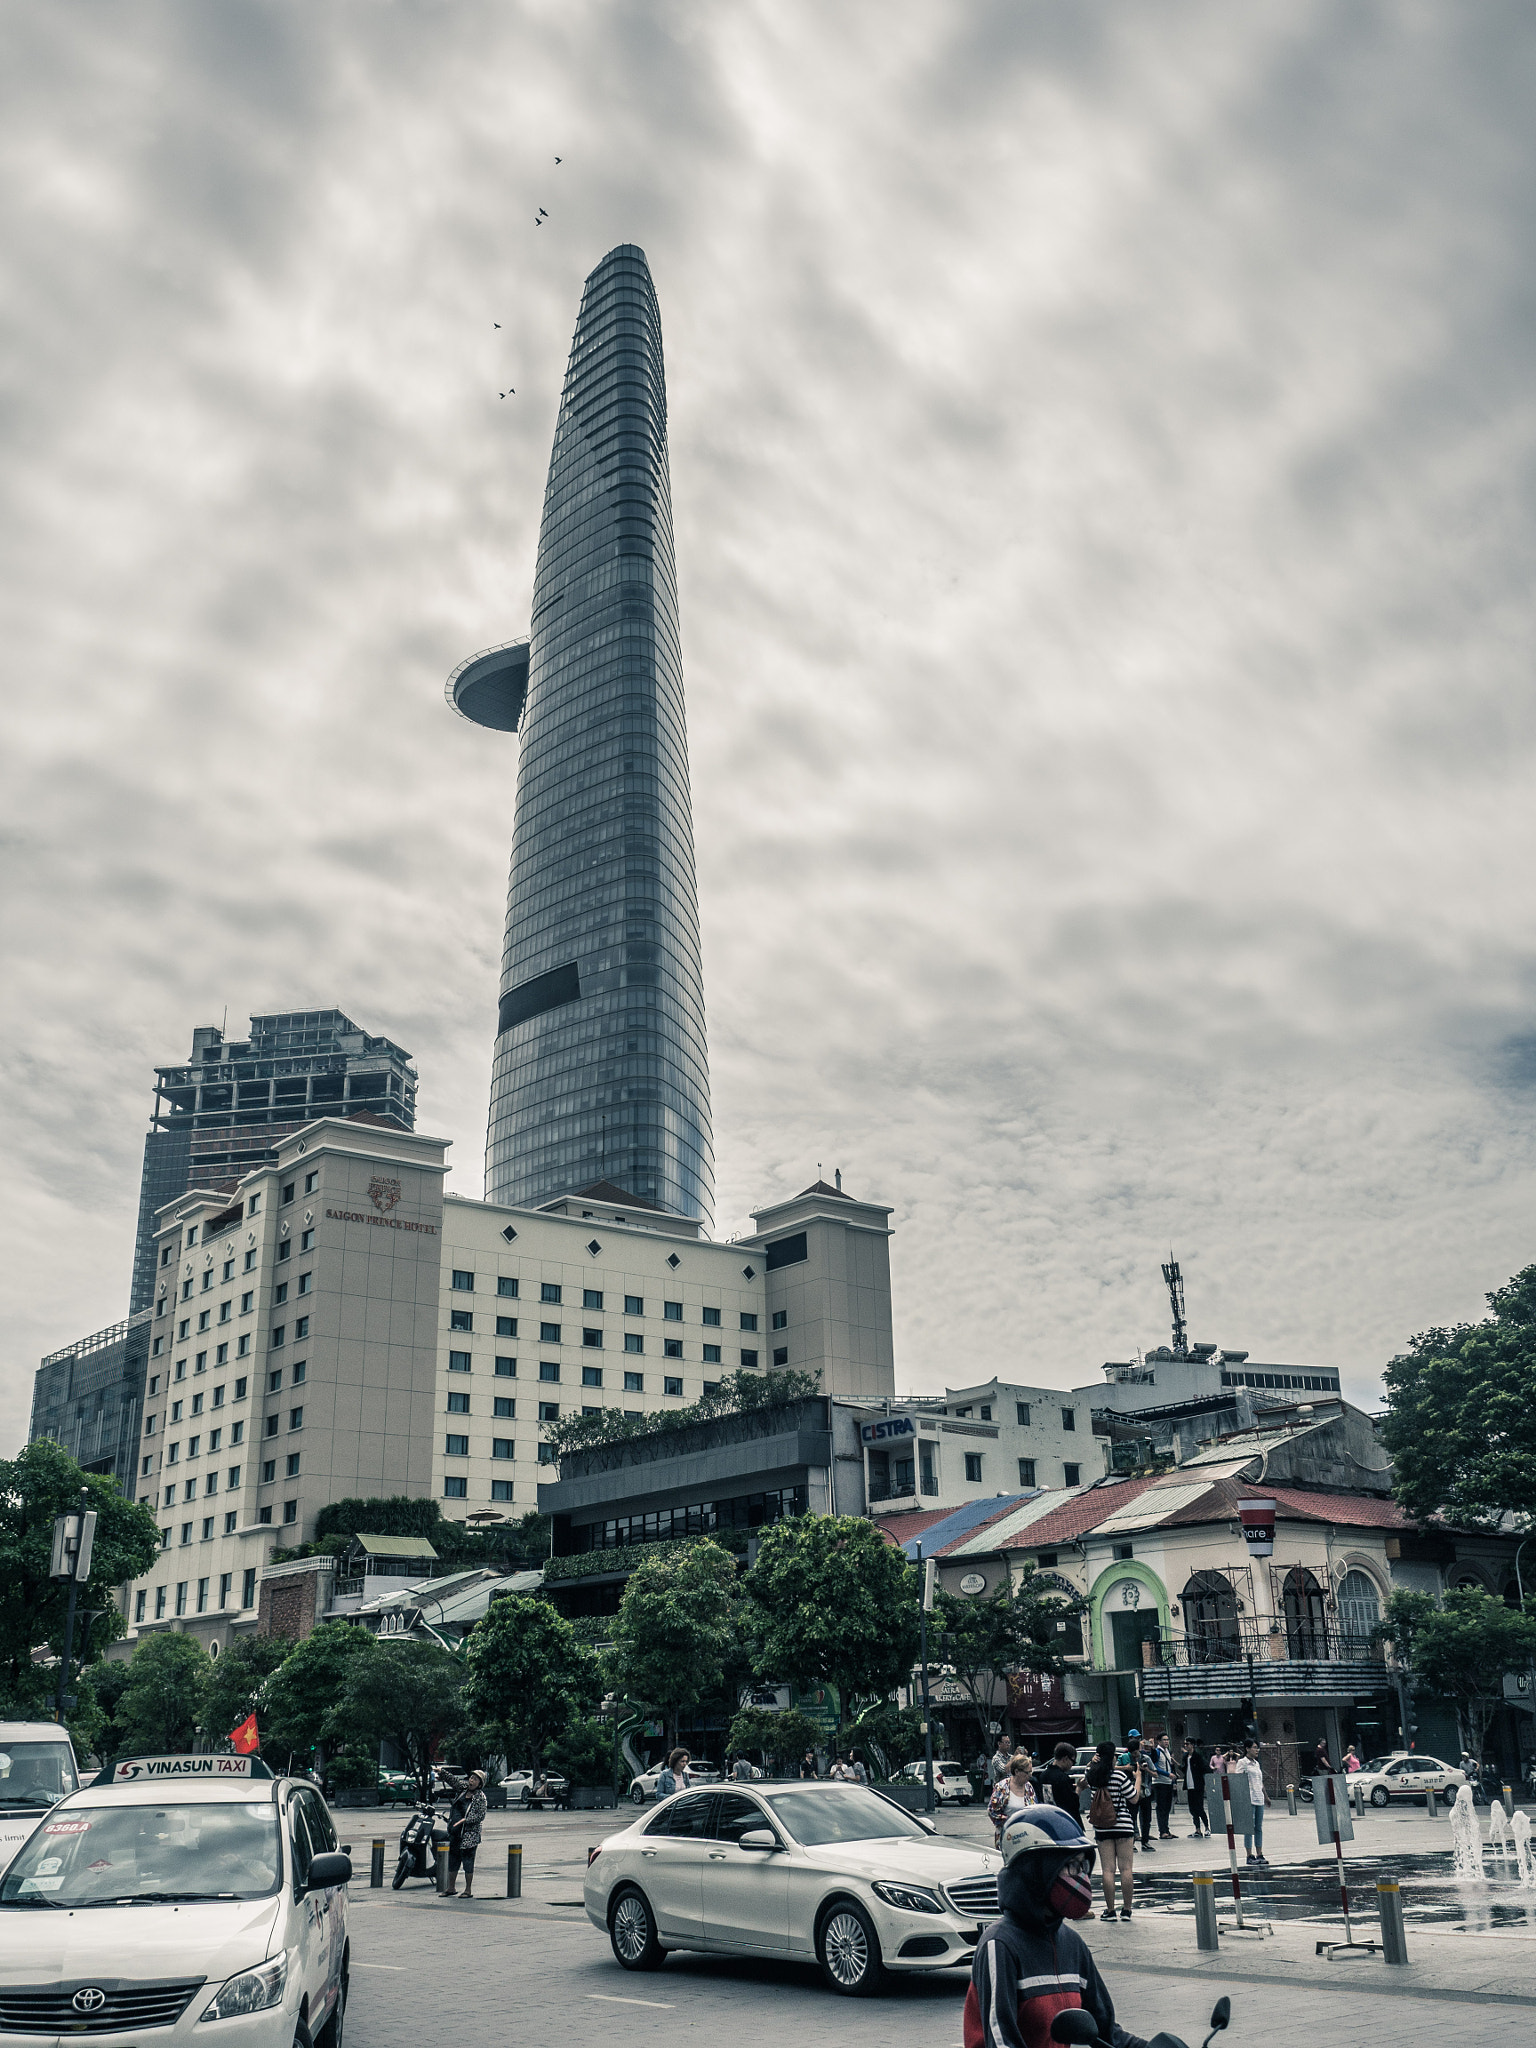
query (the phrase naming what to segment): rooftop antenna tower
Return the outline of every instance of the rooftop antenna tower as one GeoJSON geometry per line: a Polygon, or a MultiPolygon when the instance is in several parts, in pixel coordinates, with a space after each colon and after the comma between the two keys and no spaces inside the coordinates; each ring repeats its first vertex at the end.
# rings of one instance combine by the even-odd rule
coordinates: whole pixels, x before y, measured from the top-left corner
{"type": "Polygon", "coordinates": [[[1182,1359],[1188,1357],[1187,1327],[1183,1278],[1178,1264],[1170,1251],[1170,1260],[1161,1267],[1163,1279],[1168,1288],[1172,1312],[1172,1350],[1175,1357],[1182,1359]]]}

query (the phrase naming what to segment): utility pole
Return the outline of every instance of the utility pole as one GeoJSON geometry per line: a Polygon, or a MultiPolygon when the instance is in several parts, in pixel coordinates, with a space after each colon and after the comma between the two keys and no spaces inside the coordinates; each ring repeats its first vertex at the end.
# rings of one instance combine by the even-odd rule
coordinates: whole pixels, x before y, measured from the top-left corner
{"type": "Polygon", "coordinates": [[[1179,1265],[1170,1252],[1169,1262],[1162,1265],[1162,1275],[1169,1292],[1172,1315],[1172,1350],[1175,1358],[1184,1359],[1188,1354],[1187,1326],[1183,1280],[1179,1265]]]}
{"type": "Polygon", "coordinates": [[[932,1720],[929,1688],[927,1620],[934,1603],[935,1561],[932,1557],[924,1560],[920,1539],[916,1553],[922,1572],[922,1595],[920,1618],[923,1718],[925,1756],[926,1798],[925,1811],[931,1815],[934,1809],[932,1720]]]}
{"type": "Polygon", "coordinates": [[[50,1579],[69,1581],[64,1642],[55,1696],[55,1720],[62,1722],[67,1704],[72,1707],[76,1697],[68,1691],[70,1668],[72,1662],[77,1600],[80,1584],[89,1580],[97,1515],[88,1505],[92,1497],[90,1488],[81,1487],[79,1511],[61,1516],[55,1519],[50,1579]]]}

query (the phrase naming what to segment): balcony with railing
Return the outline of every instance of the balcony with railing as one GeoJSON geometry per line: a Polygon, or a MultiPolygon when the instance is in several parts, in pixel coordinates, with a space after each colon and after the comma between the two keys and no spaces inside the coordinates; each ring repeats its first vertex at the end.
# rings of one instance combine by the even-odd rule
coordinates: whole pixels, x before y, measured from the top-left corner
{"type": "Polygon", "coordinates": [[[1373,1635],[1337,1629],[1330,1621],[1288,1618],[1269,1629],[1225,1620],[1216,1624],[1198,1624],[1143,1641],[1140,1681],[1143,1699],[1160,1702],[1222,1700],[1246,1697],[1307,1696],[1337,1697],[1379,1691],[1389,1684],[1388,1669],[1373,1635]]]}

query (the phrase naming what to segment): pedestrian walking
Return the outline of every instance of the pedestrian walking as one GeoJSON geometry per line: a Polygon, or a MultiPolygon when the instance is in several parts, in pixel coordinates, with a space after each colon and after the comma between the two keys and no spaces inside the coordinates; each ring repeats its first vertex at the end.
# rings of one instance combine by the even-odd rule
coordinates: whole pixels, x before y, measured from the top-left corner
{"type": "Polygon", "coordinates": [[[1266,1800],[1258,1740],[1251,1738],[1244,1743],[1240,1770],[1247,1778],[1252,1809],[1252,1829],[1243,1833],[1247,1864],[1267,1867],[1267,1859],[1263,1852],[1263,1822],[1266,1800]]]}
{"type": "Polygon", "coordinates": [[[1012,1815],[1036,1804],[1036,1796],[1030,1770],[1030,1760],[1027,1753],[1021,1751],[1012,1760],[1008,1777],[997,1782],[989,1800],[988,1813],[994,1827],[995,1845],[1000,1847],[1003,1829],[1012,1815]]]}
{"type": "Polygon", "coordinates": [[[1101,1863],[1105,1909],[1100,1917],[1108,1922],[1116,1918],[1115,1896],[1117,1872],[1122,1902],[1118,1916],[1125,1921],[1132,1918],[1134,1818],[1133,1813],[1141,1798],[1141,1771],[1139,1761],[1130,1769],[1117,1761],[1114,1742],[1104,1741],[1096,1746],[1095,1757],[1084,1778],[1091,1793],[1088,1822],[1095,1835],[1101,1863]]]}
{"type": "Polygon", "coordinates": [[[1035,1776],[1036,1796],[1041,1802],[1055,1805],[1074,1819],[1081,1821],[1081,1805],[1072,1769],[1076,1759],[1075,1745],[1062,1741],[1054,1747],[1051,1763],[1035,1776]]]}
{"type": "Polygon", "coordinates": [[[1160,1841],[1174,1839],[1169,1823],[1175,1791],[1174,1767],[1172,1757],[1162,1733],[1153,1738],[1150,1750],[1150,1759],[1153,1775],[1152,1792],[1160,1841]]]}
{"type": "Polygon", "coordinates": [[[1361,1770],[1363,1766],[1356,1749],[1355,1745],[1352,1743],[1346,1746],[1343,1761],[1343,1767],[1346,1774],[1352,1774],[1361,1770]]]}
{"type": "Polygon", "coordinates": [[[688,1767],[691,1754],[684,1748],[680,1747],[671,1752],[658,1776],[656,1788],[657,1799],[667,1798],[677,1791],[686,1789],[689,1783],[688,1767]]]}
{"type": "Polygon", "coordinates": [[[1192,1823],[1193,1838],[1208,1836],[1210,1831],[1205,1795],[1205,1780],[1210,1767],[1191,1737],[1186,1736],[1183,1740],[1182,1773],[1187,1805],[1192,1823]]]}
{"type": "Polygon", "coordinates": [[[996,1749],[987,1763],[987,1777],[989,1784],[994,1785],[1007,1775],[1012,1757],[1012,1746],[1006,1732],[998,1735],[996,1749]]]}
{"type": "Polygon", "coordinates": [[[753,1768],[747,1756],[743,1753],[736,1758],[732,1771],[733,1778],[738,1782],[747,1782],[751,1780],[753,1773],[753,1768]]]}
{"type": "Polygon", "coordinates": [[[476,1855],[481,1838],[481,1825],[489,1805],[484,1792],[485,1774],[476,1769],[470,1773],[452,1800],[448,1819],[449,1861],[447,1898],[456,1896],[458,1875],[462,1867],[464,1877],[463,1898],[471,1898],[476,1855]]]}

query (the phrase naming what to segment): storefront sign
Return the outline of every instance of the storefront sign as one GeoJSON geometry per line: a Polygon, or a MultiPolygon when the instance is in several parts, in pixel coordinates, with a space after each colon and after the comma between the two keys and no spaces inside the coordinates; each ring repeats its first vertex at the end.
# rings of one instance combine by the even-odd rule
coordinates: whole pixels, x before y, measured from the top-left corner
{"type": "Polygon", "coordinates": [[[1268,1557],[1273,1554],[1277,1502],[1273,1499],[1252,1498],[1239,1500],[1238,1505],[1242,1533],[1250,1555],[1256,1557],[1268,1557]]]}
{"type": "Polygon", "coordinates": [[[859,1425],[861,1441],[866,1445],[874,1445],[897,1439],[914,1437],[916,1433],[916,1423],[910,1416],[897,1416],[859,1425]]]}

